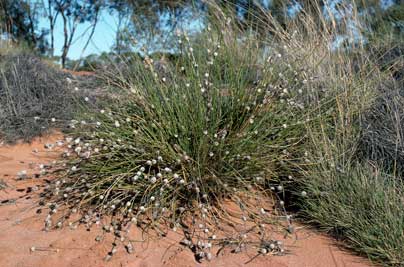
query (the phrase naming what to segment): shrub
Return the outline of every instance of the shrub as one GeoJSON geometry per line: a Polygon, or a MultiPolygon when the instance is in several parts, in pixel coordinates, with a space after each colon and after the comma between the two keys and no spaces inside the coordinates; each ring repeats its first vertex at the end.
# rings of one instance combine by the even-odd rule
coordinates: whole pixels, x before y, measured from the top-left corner
{"type": "Polygon", "coordinates": [[[370,40],[371,42],[366,49],[369,56],[376,66],[383,71],[380,81],[376,86],[377,90],[377,96],[370,107],[364,111],[360,121],[361,129],[361,135],[359,149],[360,158],[364,158],[371,161],[376,162],[388,172],[398,176],[402,176],[404,164],[403,152],[403,129],[404,111],[403,106],[404,97],[402,89],[404,84],[403,73],[403,54],[404,50],[402,37],[386,33],[383,35],[378,35],[370,40]]]}
{"type": "Polygon", "coordinates": [[[29,140],[33,137],[41,134],[52,125],[54,127],[60,127],[66,120],[71,118],[72,114],[72,95],[67,85],[66,75],[56,70],[49,67],[38,58],[26,53],[21,54],[10,54],[1,56],[0,71],[0,137],[10,142],[20,139],[29,140]],[[52,118],[57,118],[54,123],[52,122],[52,118]]]}
{"type": "Polygon", "coordinates": [[[404,135],[403,129],[404,117],[404,97],[397,83],[386,78],[384,84],[381,85],[383,89],[380,89],[378,96],[373,103],[363,114],[360,121],[361,127],[361,137],[359,141],[359,158],[377,162],[379,166],[383,167],[385,171],[389,172],[401,177],[404,169],[404,145],[403,141],[404,135]]]}

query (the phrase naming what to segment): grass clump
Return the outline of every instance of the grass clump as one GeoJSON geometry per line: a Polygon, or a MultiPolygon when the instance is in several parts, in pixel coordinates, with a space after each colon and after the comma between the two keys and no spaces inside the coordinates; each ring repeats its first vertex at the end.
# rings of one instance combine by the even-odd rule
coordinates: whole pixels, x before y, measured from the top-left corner
{"type": "Polygon", "coordinates": [[[366,159],[358,161],[357,154],[360,136],[357,130],[347,133],[341,133],[342,130],[337,127],[335,133],[344,137],[318,135],[314,140],[316,144],[311,161],[316,163],[306,170],[306,177],[299,188],[306,193],[301,199],[300,213],[309,222],[342,241],[343,245],[376,262],[394,266],[401,266],[404,261],[402,252],[404,249],[403,244],[404,202],[404,185],[400,179],[383,169],[383,165],[379,165],[366,159]]]}
{"type": "Polygon", "coordinates": [[[308,196],[304,201],[302,211],[310,221],[325,231],[342,240],[344,245],[375,261],[390,265],[401,266],[404,262],[403,254],[404,248],[403,243],[404,235],[402,230],[404,225],[403,199],[404,195],[402,182],[387,174],[374,166],[359,164],[355,166],[334,167],[324,166],[322,170],[315,170],[316,175],[307,180],[305,187],[308,196]]]}
{"type": "Polygon", "coordinates": [[[125,92],[127,98],[94,113],[90,111],[73,138],[68,139],[70,150],[65,155],[75,154],[60,171],[59,180],[47,189],[43,196],[52,209],[45,225],[49,229],[67,224],[66,214],[55,213],[58,207],[68,207],[67,215],[78,211],[81,215],[81,223],[89,224],[102,222],[108,216],[112,216],[112,222],[104,225],[105,229],[120,237],[133,223],[147,232],[153,231],[163,235],[170,229],[183,231],[185,238],[183,242],[193,250],[197,259],[211,259],[211,245],[228,245],[239,251],[247,244],[252,244],[262,253],[283,254],[281,244],[270,240],[264,225],[286,216],[283,201],[272,192],[283,193],[282,181],[296,173],[299,168],[300,143],[304,142],[306,108],[298,100],[303,83],[293,65],[282,63],[282,54],[278,52],[269,54],[262,60],[265,50],[256,36],[251,36],[241,41],[237,38],[224,38],[219,31],[209,29],[195,40],[185,34],[178,36],[181,57],[165,72],[156,72],[151,58],[147,58],[142,62],[133,62],[129,79],[109,83],[125,92]],[[241,227],[236,236],[228,234],[218,238],[227,226],[241,227]],[[226,204],[230,201],[236,204],[238,215],[231,215],[226,204]],[[258,237],[254,242],[241,238],[247,234],[258,237]],[[272,212],[272,205],[279,208],[272,212]]]}
{"type": "Polygon", "coordinates": [[[292,205],[297,204],[302,221],[311,223],[320,229],[342,240],[342,244],[378,263],[393,266],[403,266],[403,218],[402,149],[402,80],[397,69],[402,59],[400,52],[394,44],[389,49],[387,41],[382,48],[387,53],[375,54],[374,43],[349,46],[331,51],[327,47],[335,38],[333,28],[328,32],[316,32],[316,25],[310,25],[310,18],[298,20],[305,29],[304,34],[288,40],[289,47],[294,47],[288,52],[296,57],[304,57],[305,71],[309,77],[318,77],[313,80],[309,78],[307,84],[309,90],[303,96],[309,99],[307,104],[316,106],[321,116],[316,117],[316,123],[307,123],[307,142],[302,145],[306,151],[304,159],[306,163],[287,189],[293,192],[292,205]],[[295,43],[300,37],[300,43],[295,43]]]}
{"type": "Polygon", "coordinates": [[[390,79],[373,71],[375,79],[372,83],[369,79],[365,84],[361,78],[361,87],[352,87],[358,94],[347,93],[336,97],[336,105],[331,108],[329,120],[321,120],[320,128],[308,127],[310,137],[308,159],[310,163],[303,172],[303,178],[297,184],[299,199],[299,213],[305,221],[312,224],[340,240],[341,244],[370,259],[375,262],[391,266],[401,266],[404,262],[403,253],[404,249],[403,245],[404,235],[402,230],[404,221],[404,186],[398,172],[400,157],[393,153],[400,143],[392,146],[393,141],[389,138],[396,135],[387,130],[398,125],[396,121],[391,125],[382,125],[381,120],[385,121],[398,119],[390,117],[393,111],[388,109],[395,103],[391,100],[384,99],[386,106],[380,107],[380,97],[384,97],[376,87],[390,79]],[[369,142],[368,147],[364,145],[365,140],[369,142]],[[377,106],[380,113],[375,112],[377,106]],[[367,96],[364,92],[371,92],[367,96]],[[371,114],[368,110],[374,110],[371,114]],[[377,126],[371,124],[377,122],[377,126]],[[356,105],[352,103],[362,103],[356,105]]]}

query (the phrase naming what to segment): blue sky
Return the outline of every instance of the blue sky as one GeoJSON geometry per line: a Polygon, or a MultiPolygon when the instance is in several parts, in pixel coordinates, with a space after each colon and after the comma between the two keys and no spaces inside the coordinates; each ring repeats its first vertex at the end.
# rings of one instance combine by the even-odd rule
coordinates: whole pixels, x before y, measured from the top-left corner
{"type": "MultiPolygon", "coordinates": [[[[113,14],[112,15],[105,11],[103,11],[100,17],[100,21],[97,25],[95,32],[91,41],[83,55],[84,56],[91,54],[98,54],[105,51],[108,52],[112,46],[114,42],[115,34],[117,27],[117,20],[113,14]]],[[[76,39],[74,40],[68,55],[69,59],[77,59],[81,56],[82,50],[87,40],[90,33],[90,23],[84,23],[80,24],[75,35],[76,39]],[[80,36],[84,34],[83,38],[80,36]]],[[[56,24],[55,29],[55,55],[59,56],[61,53],[64,39],[63,34],[63,24],[61,18],[59,17],[56,24]]],[[[40,28],[44,28],[49,29],[48,21],[45,17],[40,20],[40,28]]]]}

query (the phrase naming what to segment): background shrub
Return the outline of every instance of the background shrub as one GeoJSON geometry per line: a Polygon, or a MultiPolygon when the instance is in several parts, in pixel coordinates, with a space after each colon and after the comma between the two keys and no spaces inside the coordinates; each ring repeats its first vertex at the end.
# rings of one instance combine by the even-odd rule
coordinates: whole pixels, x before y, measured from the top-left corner
{"type": "Polygon", "coordinates": [[[404,124],[404,93],[398,82],[385,77],[385,81],[380,85],[379,94],[371,106],[363,114],[360,121],[361,127],[361,137],[359,141],[359,149],[358,153],[360,158],[376,162],[387,171],[392,173],[397,176],[402,176],[404,168],[404,124]]]}
{"type": "Polygon", "coordinates": [[[391,35],[387,33],[383,36],[375,36],[372,41],[366,49],[369,56],[370,60],[374,62],[374,66],[383,72],[379,83],[375,86],[377,89],[376,95],[371,106],[364,111],[360,121],[361,127],[361,134],[359,151],[360,157],[376,162],[388,172],[401,177],[403,173],[404,162],[403,153],[404,149],[403,145],[404,95],[404,82],[403,67],[404,60],[403,55],[404,49],[402,36],[391,35]]]}
{"type": "Polygon", "coordinates": [[[65,120],[71,119],[73,112],[73,100],[71,90],[68,86],[68,75],[50,67],[38,58],[27,53],[21,54],[13,54],[1,55],[0,68],[0,136],[7,141],[14,141],[18,139],[30,140],[33,137],[41,134],[52,125],[52,127],[59,127],[65,124],[65,120]],[[52,118],[57,120],[53,123],[52,118]]]}

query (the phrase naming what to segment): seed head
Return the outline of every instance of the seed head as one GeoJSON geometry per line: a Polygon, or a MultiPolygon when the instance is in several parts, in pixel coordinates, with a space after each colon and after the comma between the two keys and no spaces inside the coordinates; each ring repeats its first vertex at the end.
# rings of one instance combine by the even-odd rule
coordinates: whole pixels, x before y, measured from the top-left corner
{"type": "Polygon", "coordinates": [[[211,259],[212,261],[212,255],[209,251],[207,254],[206,252],[206,259],[210,261],[211,259]]]}

